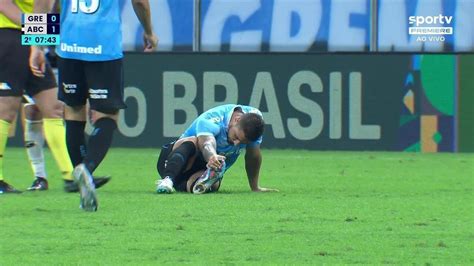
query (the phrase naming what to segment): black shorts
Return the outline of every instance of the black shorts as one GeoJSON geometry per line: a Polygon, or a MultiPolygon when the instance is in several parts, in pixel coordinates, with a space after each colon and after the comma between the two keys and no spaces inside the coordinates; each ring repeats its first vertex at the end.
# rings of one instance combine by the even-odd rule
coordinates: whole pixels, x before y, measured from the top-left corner
{"type": "MultiPolygon", "coordinates": [[[[177,191],[186,192],[186,188],[187,182],[192,175],[197,172],[203,170],[207,169],[206,164],[207,164],[203,157],[201,152],[198,151],[197,157],[189,171],[186,171],[177,177],[175,178],[182,181],[174,185],[174,187],[177,191]]],[[[157,168],[158,172],[162,178],[165,170],[168,157],[172,150],[175,142],[167,144],[162,146],[162,147],[157,163],[157,168]]]]}
{"type": "Polygon", "coordinates": [[[31,96],[33,96],[42,91],[58,87],[51,67],[48,62],[46,65],[45,77],[41,78],[33,75],[30,69],[29,64],[30,46],[21,46],[21,30],[0,28],[0,96],[21,96],[25,93],[31,96]]]}
{"type": "Polygon", "coordinates": [[[120,109],[126,108],[124,101],[123,68],[122,59],[107,61],[86,61],[71,59],[67,59],[58,57],[59,80],[60,86],[58,90],[58,98],[64,102],[69,106],[81,106],[86,104],[87,99],[89,99],[90,108],[103,113],[114,114],[120,109]]]}

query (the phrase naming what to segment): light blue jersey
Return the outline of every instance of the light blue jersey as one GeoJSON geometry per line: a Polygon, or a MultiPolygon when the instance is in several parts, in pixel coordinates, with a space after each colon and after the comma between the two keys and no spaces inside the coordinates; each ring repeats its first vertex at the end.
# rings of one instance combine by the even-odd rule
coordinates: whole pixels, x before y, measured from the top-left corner
{"type": "Polygon", "coordinates": [[[236,108],[240,107],[244,113],[256,113],[262,116],[261,112],[257,109],[249,106],[231,104],[214,107],[203,113],[197,118],[193,122],[180,137],[181,138],[193,136],[215,136],[217,146],[216,149],[217,153],[226,157],[226,170],[230,168],[231,166],[237,159],[240,154],[241,150],[247,147],[247,145],[251,147],[261,144],[262,140],[262,137],[255,141],[248,144],[240,144],[236,146],[228,142],[227,135],[228,137],[228,128],[230,120],[235,109],[236,108]]]}
{"type": "Polygon", "coordinates": [[[120,12],[120,1],[116,0],[61,0],[60,33],[61,43],[56,50],[59,56],[63,58],[87,61],[106,61],[118,59],[123,57],[122,48],[121,13],[120,12]]]}

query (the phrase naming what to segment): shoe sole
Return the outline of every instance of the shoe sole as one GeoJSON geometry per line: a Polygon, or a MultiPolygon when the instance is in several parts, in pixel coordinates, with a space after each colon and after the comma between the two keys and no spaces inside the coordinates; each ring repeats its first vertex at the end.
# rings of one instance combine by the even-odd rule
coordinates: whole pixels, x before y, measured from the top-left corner
{"type": "MultiPolygon", "coordinates": [[[[98,189],[107,184],[111,179],[111,177],[109,176],[106,176],[102,177],[96,177],[99,178],[103,178],[103,179],[100,183],[96,183],[94,182],[95,189],[98,189]]],[[[67,187],[65,184],[64,189],[64,191],[67,193],[74,193],[79,192],[79,190],[78,186],[74,187],[69,185],[67,187]]]]}
{"type": "Polygon", "coordinates": [[[28,188],[27,191],[45,191],[49,189],[46,188],[28,188]]]}
{"type": "Polygon", "coordinates": [[[44,191],[48,190],[48,186],[37,186],[35,187],[31,187],[27,188],[27,191],[44,191]]]}
{"type": "Polygon", "coordinates": [[[80,197],[81,208],[86,211],[93,212],[97,211],[98,207],[98,203],[94,184],[91,176],[89,175],[84,174],[85,170],[86,169],[81,169],[85,166],[83,166],[79,169],[79,176],[78,180],[80,197]]]}
{"type": "Polygon", "coordinates": [[[95,189],[99,189],[101,187],[107,184],[111,179],[111,177],[109,176],[97,176],[95,177],[102,180],[98,181],[100,180],[94,181],[94,183],[95,189]]]}

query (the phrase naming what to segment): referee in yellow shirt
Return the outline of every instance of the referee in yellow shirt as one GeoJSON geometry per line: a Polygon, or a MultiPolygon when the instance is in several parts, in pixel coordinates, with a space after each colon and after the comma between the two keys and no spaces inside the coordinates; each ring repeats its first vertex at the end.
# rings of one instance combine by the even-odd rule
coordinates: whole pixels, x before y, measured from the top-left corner
{"type": "MultiPolygon", "coordinates": [[[[21,46],[21,13],[33,13],[34,0],[0,0],[0,194],[7,193],[16,193],[21,192],[6,182],[3,172],[3,159],[10,127],[20,106],[23,93],[31,96],[34,100],[43,117],[43,126],[44,136],[62,174],[65,184],[65,192],[78,192],[77,184],[73,183],[72,172],[73,168],[67,151],[63,118],[63,105],[57,98],[57,84],[51,68],[48,64],[44,70],[45,75],[41,78],[32,75],[29,65],[30,46],[21,46]]],[[[48,186],[46,177],[37,176],[30,190],[46,190],[48,186]]],[[[108,178],[95,180],[97,188],[106,183],[108,178]]]]}

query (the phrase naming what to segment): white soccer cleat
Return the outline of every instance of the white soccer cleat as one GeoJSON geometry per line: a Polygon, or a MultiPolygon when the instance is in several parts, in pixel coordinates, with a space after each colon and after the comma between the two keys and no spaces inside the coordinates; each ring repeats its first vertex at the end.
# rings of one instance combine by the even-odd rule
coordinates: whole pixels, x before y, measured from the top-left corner
{"type": "Polygon", "coordinates": [[[76,166],[73,172],[74,179],[78,183],[80,195],[80,206],[83,210],[92,212],[97,211],[98,205],[94,182],[92,176],[84,164],[80,164],[76,166]]]}
{"type": "Polygon", "coordinates": [[[160,194],[169,194],[174,192],[175,190],[173,186],[173,182],[170,177],[166,177],[157,181],[157,187],[156,192],[160,194]]]}

